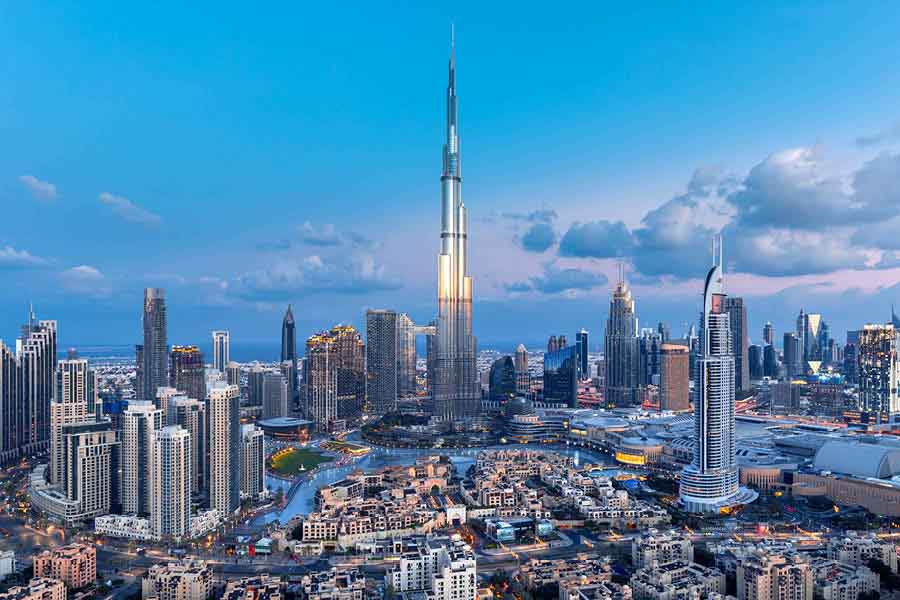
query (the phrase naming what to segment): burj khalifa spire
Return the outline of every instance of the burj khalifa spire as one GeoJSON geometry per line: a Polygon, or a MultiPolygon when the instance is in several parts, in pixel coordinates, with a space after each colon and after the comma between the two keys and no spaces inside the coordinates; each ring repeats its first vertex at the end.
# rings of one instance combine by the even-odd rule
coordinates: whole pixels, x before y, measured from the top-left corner
{"type": "Polygon", "coordinates": [[[441,179],[441,249],[438,258],[438,311],[434,344],[434,380],[432,388],[435,416],[450,421],[477,417],[480,413],[480,392],[476,363],[476,342],[472,332],[472,280],[467,271],[467,219],[466,208],[461,197],[461,168],[455,69],[454,36],[451,28],[451,45],[446,103],[446,137],[443,149],[443,166],[441,179]]]}

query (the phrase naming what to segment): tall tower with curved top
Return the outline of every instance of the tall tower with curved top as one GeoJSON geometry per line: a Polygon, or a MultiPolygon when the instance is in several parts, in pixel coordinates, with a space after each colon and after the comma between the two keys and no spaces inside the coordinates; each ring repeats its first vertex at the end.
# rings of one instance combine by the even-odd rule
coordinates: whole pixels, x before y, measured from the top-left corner
{"type": "Polygon", "coordinates": [[[441,183],[441,245],[438,257],[438,313],[435,333],[433,398],[435,416],[445,421],[475,418],[480,414],[480,392],[476,363],[476,341],[472,332],[472,280],[467,271],[467,219],[466,208],[461,197],[461,168],[453,36],[451,32],[451,48],[446,99],[446,126],[441,183]]]}
{"type": "Polygon", "coordinates": [[[695,376],[694,403],[694,420],[695,442],[693,461],[682,472],[680,487],[680,500],[688,512],[705,513],[728,512],[737,505],[749,503],[756,499],[757,493],[739,486],[736,456],[735,391],[735,363],[730,316],[726,306],[723,279],[721,238],[717,236],[713,243],[714,263],[706,276],[703,294],[703,307],[700,319],[699,354],[695,376]]]}

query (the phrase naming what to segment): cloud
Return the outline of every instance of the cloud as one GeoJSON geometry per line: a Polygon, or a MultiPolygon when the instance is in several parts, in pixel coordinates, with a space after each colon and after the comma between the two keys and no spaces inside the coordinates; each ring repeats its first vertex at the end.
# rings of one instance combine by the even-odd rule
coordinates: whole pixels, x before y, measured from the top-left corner
{"type": "Polygon", "coordinates": [[[577,268],[560,268],[554,263],[546,263],[544,267],[544,271],[542,275],[532,277],[526,282],[515,282],[506,286],[507,291],[514,292],[536,292],[544,294],[570,293],[589,290],[608,283],[607,277],[601,273],[597,273],[577,268]]]}
{"type": "Polygon", "coordinates": [[[48,266],[49,262],[45,259],[35,256],[24,250],[17,250],[11,246],[8,245],[4,246],[0,246],[0,269],[19,269],[40,268],[48,266]]]}
{"type": "Polygon", "coordinates": [[[106,280],[106,278],[100,270],[95,267],[88,265],[79,265],[65,270],[58,275],[64,288],[69,292],[92,297],[108,297],[111,293],[111,289],[106,280]]]}
{"type": "Polygon", "coordinates": [[[34,198],[48,200],[55,200],[58,195],[56,185],[49,182],[43,181],[32,175],[23,175],[18,178],[25,188],[28,189],[34,198]]]}
{"type": "Polygon", "coordinates": [[[726,263],[736,271],[774,277],[830,273],[837,270],[867,268],[869,257],[865,251],[852,245],[849,235],[832,232],[825,233],[779,229],[766,229],[759,231],[748,231],[740,233],[725,233],[726,263]]]}
{"type": "Polygon", "coordinates": [[[872,134],[858,137],[855,141],[859,147],[866,148],[894,142],[900,141],[900,121],[885,129],[872,134]]]}
{"type": "Polygon", "coordinates": [[[316,255],[304,257],[280,257],[264,268],[242,274],[228,288],[228,292],[245,300],[260,301],[277,301],[324,293],[347,294],[359,294],[400,289],[400,284],[386,276],[383,265],[378,264],[371,255],[360,255],[331,259],[316,255]]]}
{"type": "Polygon", "coordinates": [[[560,243],[559,255],[569,257],[594,258],[609,258],[631,254],[633,243],[632,234],[622,222],[613,222],[602,220],[585,223],[574,222],[564,235],[560,243]]]}
{"type": "Polygon", "coordinates": [[[540,253],[544,252],[554,245],[557,239],[557,234],[553,226],[548,223],[539,222],[531,225],[527,231],[521,236],[520,241],[522,247],[525,251],[540,253]]]}
{"type": "MultiPolygon", "coordinates": [[[[338,247],[343,246],[362,249],[373,249],[377,247],[377,243],[369,239],[362,234],[352,231],[341,232],[332,224],[324,224],[317,227],[307,220],[298,229],[299,242],[305,245],[317,247],[338,247]]],[[[290,241],[279,243],[272,245],[277,248],[288,248],[292,245],[290,241]]]]}
{"type": "Polygon", "coordinates": [[[531,223],[552,223],[558,216],[555,210],[551,209],[539,209],[528,213],[506,212],[502,213],[501,216],[510,220],[531,223]]]}
{"type": "Polygon", "coordinates": [[[150,226],[159,226],[162,220],[160,216],[134,203],[125,197],[117,196],[108,192],[102,192],[99,197],[101,203],[109,207],[112,212],[122,219],[128,222],[150,226]]]}

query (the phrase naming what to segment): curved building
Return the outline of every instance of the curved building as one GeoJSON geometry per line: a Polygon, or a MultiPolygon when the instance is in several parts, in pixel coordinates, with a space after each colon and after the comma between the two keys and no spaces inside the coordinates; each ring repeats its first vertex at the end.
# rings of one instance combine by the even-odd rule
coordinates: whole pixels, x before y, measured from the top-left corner
{"type": "Polygon", "coordinates": [[[467,272],[467,212],[461,197],[461,169],[455,72],[455,61],[452,40],[449,66],[449,79],[447,91],[446,140],[443,149],[443,168],[441,178],[441,249],[438,259],[438,313],[436,321],[436,333],[433,343],[433,399],[435,416],[444,421],[453,421],[478,417],[480,413],[480,387],[476,362],[476,342],[472,330],[472,279],[467,272]]]}
{"type": "Polygon", "coordinates": [[[506,356],[493,362],[490,368],[489,375],[489,397],[490,401],[499,403],[501,406],[509,402],[516,397],[517,388],[516,384],[517,380],[517,375],[515,366],[512,357],[506,356]]]}
{"type": "Polygon", "coordinates": [[[712,513],[727,512],[736,505],[752,502],[758,496],[754,491],[739,487],[739,476],[736,455],[735,410],[735,363],[729,314],[726,308],[723,280],[721,239],[717,237],[714,242],[714,263],[706,276],[703,295],[703,309],[700,321],[700,352],[697,361],[694,404],[695,449],[692,463],[685,467],[681,476],[680,499],[686,510],[698,513],[712,513]]]}

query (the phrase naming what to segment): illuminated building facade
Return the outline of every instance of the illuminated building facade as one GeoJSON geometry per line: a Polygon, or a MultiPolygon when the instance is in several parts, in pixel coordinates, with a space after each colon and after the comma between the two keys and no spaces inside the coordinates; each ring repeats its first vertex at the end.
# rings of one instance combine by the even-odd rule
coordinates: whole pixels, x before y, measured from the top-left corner
{"type": "Polygon", "coordinates": [[[624,276],[624,270],[620,267],[619,280],[612,294],[604,341],[605,378],[604,401],[609,406],[633,406],[641,403],[643,394],[640,385],[640,348],[638,334],[638,321],[635,314],[635,302],[624,276]]]}
{"type": "Polygon", "coordinates": [[[472,280],[467,271],[467,235],[468,224],[466,208],[461,197],[461,169],[455,72],[455,59],[451,43],[448,86],[446,96],[446,141],[443,148],[443,168],[441,178],[441,249],[438,258],[438,313],[436,321],[436,333],[432,347],[432,390],[434,415],[445,422],[478,417],[480,413],[480,387],[476,362],[476,342],[472,329],[472,307],[473,289],[472,280]]]}
{"type": "MultiPolygon", "coordinates": [[[[206,384],[204,358],[198,347],[193,345],[189,346],[181,346],[175,345],[171,347],[169,376],[170,380],[169,385],[189,397],[201,400],[206,399],[206,384]]],[[[147,398],[157,397],[154,389],[154,395],[147,398]]]]}
{"type": "Polygon", "coordinates": [[[900,415],[900,399],[898,395],[898,332],[892,324],[878,325],[868,324],[860,331],[857,347],[857,374],[859,389],[859,409],[868,416],[868,423],[894,423],[900,415]]]}

